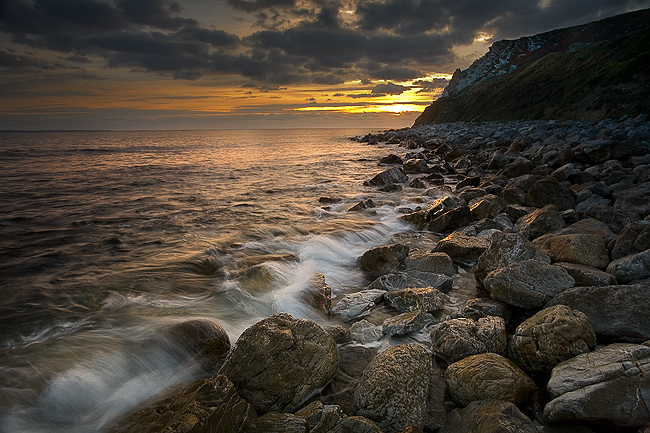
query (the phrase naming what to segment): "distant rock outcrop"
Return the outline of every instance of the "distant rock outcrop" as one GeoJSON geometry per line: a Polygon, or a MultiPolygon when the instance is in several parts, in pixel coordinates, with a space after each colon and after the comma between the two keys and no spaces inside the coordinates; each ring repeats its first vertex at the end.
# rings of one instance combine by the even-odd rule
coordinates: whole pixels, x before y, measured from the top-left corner
{"type": "Polygon", "coordinates": [[[650,53],[650,9],[645,9],[582,25],[552,31],[513,40],[496,41],[486,54],[464,70],[456,70],[440,98],[432,103],[416,120],[414,126],[436,123],[479,120],[556,119],[582,119],[594,121],[609,118],[646,113],[650,111],[650,74],[647,64],[650,53]]]}

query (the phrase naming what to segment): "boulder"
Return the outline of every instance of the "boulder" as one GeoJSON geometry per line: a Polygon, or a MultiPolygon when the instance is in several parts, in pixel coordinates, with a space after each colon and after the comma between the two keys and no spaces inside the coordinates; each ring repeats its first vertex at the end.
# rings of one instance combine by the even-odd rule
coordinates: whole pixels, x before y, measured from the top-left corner
{"type": "Polygon", "coordinates": [[[617,159],[623,159],[630,156],[647,154],[650,150],[647,142],[633,139],[627,139],[622,142],[618,140],[606,139],[594,139],[583,142],[580,147],[581,152],[587,157],[592,164],[598,164],[607,161],[617,159]]]}
{"type": "Polygon", "coordinates": [[[364,319],[354,323],[350,328],[350,333],[353,340],[364,344],[371,343],[379,340],[383,335],[382,331],[382,327],[375,325],[364,319]]]}
{"type": "Polygon", "coordinates": [[[197,319],[180,322],[170,325],[162,329],[161,333],[183,347],[186,350],[197,360],[205,371],[214,373],[218,371],[222,364],[231,347],[229,337],[226,331],[218,324],[206,319],[197,319]]]}
{"type": "Polygon", "coordinates": [[[470,201],[469,206],[471,216],[473,220],[480,220],[485,218],[492,217],[502,212],[506,209],[507,204],[503,198],[490,194],[489,194],[470,201]]]}
{"type": "Polygon", "coordinates": [[[331,313],[338,316],[345,321],[350,321],[368,315],[375,306],[382,298],[386,292],[384,290],[376,289],[368,289],[360,292],[352,293],[346,295],[331,309],[331,313]]]}
{"type": "Polygon", "coordinates": [[[507,204],[512,205],[512,204],[523,205],[525,204],[525,193],[519,188],[512,186],[503,189],[501,196],[505,200],[507,204]]]}
{"type": "Polygon", "coordinates": [[[601,236],[593,234],[562,234],[564,235],[551,236],[543,242],[540,248],[553,262],[566,262],[580,264],[600,269],[605,269],[609,263],[609,254],[604,241],[601,236]]]}
{"type": "Polygon", "coordinates": [[[395,166],[383,171],[364,183],[364,185],[369,186],[385,186],[397,183],[402,183],[409,179],[404,170],[401,166],[395,166]]]}
{"type": "Polygon", "coordinates": [[[310,279],[306,289],[303,293],[303,299],[311,306],[324,316],[328,316],[331,306],[331,288],[326,284],[324,275],[320,273],[315,273],[310,279]]]}
{"type": "Polygon", "coordinates": [[[403,163],[403,168],[405,173],[410,174],[424,173],[428,172],[429,167],[425,159],[409,159],[403,163]]]}
{"type": "Polygon", "coordinates": [[[533,240],[547,233],[567,227],[556,205],[547,205],[528,214],[518,219],[515,225],[514,230],[529,240],[533,240]]]}
{"type": "Polygon", "coordinates": [[[650,221],[638,221],[626,226],[613,244],[611,252],[611,259],[614,260],[650,249],[650,221]]]}
{"type": "Polygon", "coordinates": [[[565,210],[575,208],[576,204],[576,200],[572,191],[563,185],[554,177],[547,177],[534,182],[528,190],[526,196],[526,200],[525,205],[540,208],[550,204],[556,205],[559,210],[565,210]]]}
{"type": "Polygon", "coordinates": [[[375,208],[376,206],[373,200],[371,199],[367,199],[359,202],[354,205],[347,210],[349,212],[358,212],[369,209],[375,208]]]}
{"type": "Polygon", "coordinates": [[[453,278],[444,274],[414,270],[407,270],[403,273],[407,276],[408,286],[411,287],[431,287],[446,293],[452,288],[453,278]]]}
{"type": "Polygon", "coordinates": [[[334,376],[338,368],[339,357],[336,342],[319,326],[310,320],[296,319],[285,313],[278,313],[270,316],[246,329],[233,347],[220,371],[232,381],[241,396],[253,405],[258,414],[274,411],[284,412],[293,410],[314,391],[326,385],[334,376]]]}
{"type": "Polygon", "coordinates": [[[567,270],[570,276],[574,278],[575,282],[575,286],[600,286],[615,285],[617,282],[615,277],[611,274],[592,267],[578,264],[562,262],[558,262],[553,265],[559,266],[567,270]]]}
{"type": "Polygon", "coordinates": [[[391,245],[375,247],[363,253],[358,260],[362,269],[376,276],[387,274],[402,264],[408,255],[409,249],[408,245],[398,244],[393,244],[391,245]]]}
{"type": "Polygon", "coordinates": [[[499,317],[490,316],[481,318],[476,321],[471,319],[463,318],[451,319],[436,325],[429,331],[434,354],[445,360],[447,364],[451,364],[469,356],[484,353],[491,352],[504,355],[506,348],[506,340],[505,321],[499,317]]]}
{"type": "Polygon", "coordinates": [[[544,408],[544,418],[549,422],[589,423],[599,426],[639,428],[650,421],[650,413],[647,402],[650,401],[650,347],[632,344],[618,343],[599,348],[592,352],[579,355],[555,367],[547,386],[551,399],[544,408]]]}
{"type": "Polygon", "coordinates": [[[429,253],[425,253],[411,254],[405,259],[404,263],[407,268],[420,271],[444,274],[451,277],[455,274],[456,270],[452,259],[448,254],[440,252],[433,252],[429,253]]]}
{"type": "Polygon", "coordinates": [[[239,396],[235,387],[225,375],[217,375],[211,378],[198,380],[124,417],[113,424],[108,430],[112,433],[158,433],[163,431],[178,433],[226,433],[242,431],[244,424],[256,417],[255,411],[249,403],[245,401],[239,396]]]}
{"type": "Polygon", "coordinates": [[[444,373],[444,377],[450,394],[454,401],[463,406],[477,400],[495,399],[508,401],[516,405],[523,405],[532,395],[537,390],[534,382],[518,367],[510,360],[500,355],[493,353],[482,353],[465,358],[450,365],[444,373]]]}
{"type": "Polygon", "coordinates": [[[477,277],[482,281],[490,272],[510,265],[519,261],[531,259],[546,263],[550,263],[550,259],[540,250],[523,237],[517,233],[494,233],[490,239],[488,248],[479,256],[475,272],[477,277]]]}
{"type": "Polygon", "coordinates": [[[451,318],[467,318],[477,320],[483,317],[494,316],[500,317],[507,321],[510,316],[510,312],[506,304],[487,298],[474,298],[464,303],[460,309],[451,315],[451,318]]]}
{"type": "Polygon", "coordinates": [[[368,289],[377,289],[385,291],[390,291],[403,289],[407,287],[408,279],[406,275],[402,273],[390,273],[376,278],[368,287],[368,289]]]}
{"type": "Polygon", "coordinates": [[[406,312],[384,320],[382,327],[382,333],[391,336],[399,336],[408,334],[422,329],[434,320],[431,314],[418,310],[406,312]]]}
{"type": "Polygon", "coordinates": [[[587,316],[564,305],[558,305],[542,310],[519,325],[509,343],[510,351],[514,354],[518,364],[528,371],[544,371],[549,372],[559,363],[582,353],[588,352],[596,345],[596,336],[587,316]]]}
{"type": "Polygon", "coordinates": [[[640,280],[650,278],[650,248],[648,250],[628,256],[620,258],[611,262],[607,268],[607,272],[615,276],[618,281],[624,283],[628,283],[636,280],[640,280]]]}
{"type": "Polygon", "coordinates": [[[440,291],[432,287],[425,288],[411,288],[388,292],[384,294],[384,301],[389,305],[401,312],[407,312],[417,310],[421,310],[425,312],[433,312],[442,309],[448,297],[440,291]]]}
{"type": "Polygon", "coordinates": [[[505,267],[491,272],[483,281],[485,288],[490,291],[492,298],[512,306],[524,308],[539,308],[559,293],[574,286],[575,282],[565,269],[535,260],[528,259],[514,263],[505,267]]]}
{"type": "Polygon", "coordinates": [[[626,211],[609,206],[590,206],[585,212],[585,216],[595,219],[603,223],[615,234],[620,234],[626,226],[639,220],[639,216],[636,212],[626,211]]]}
{"type": "Polygon", "coordinates": [[[516,406],[509,402],[500,400],[491,400],[471,401],[465,408],[459,409],[454,409],[445,420],[443,425],[439,432],[440,433],[537,433],[538,431],[532,421],[523,414],[516,406]]]}
{"type": "Polygon", "coordinates": [[[340,325],[328,325],[323,328],[334,340],[338,344],[345,343],[351,341],[352,337],[349,329],[346,328],[340,325]]]}
{"type": "Polygon", "coordinates": [[[469,224],[471,220],[470,209],[466,206],[462,205],[451,209],[437,213],[431,216],[429,223],[427,227],[430,232],[443,233],[449,232],[469,224]]]}
{"type": "Polygon", "coordinates": [[[389,154],[389,155],[380,159],[379,163],[382,164],[402,164],[403,160],[398,156],[394,154],[389,154]]]}
{"type": "Polygon", "coordinates": [[[247,424],[243,433],[256,433],[260,432],[269,433],[308,433],[309,424],[305,418],[288,413],[270,412],[253,420],[247,424]]]}
{"type": "Polygon", "coordinates": [[[345,418],[328,433],[385,433],[373,421],[361,416],[351,416],[345,418]]]}
{"type": "Polygon", "coordinates": [[[641,343],[650,339],[650,323],[647,319],[647,315],[650,310],[650,287],[646,285],[623,285],[621,286],[582,287],[575,287],[564,291],[556,296],[546,305],[547,307],[561,304],[566,305],[575,310],[579,310],[587,316],[593,327],[599,341],[617,341],[641,343]]]}
{"type": "Polygon", "coordinates": [[[450,235],[439,241],[434,250],[434,251],[446,253],[457,263],[464,264],[475,262],[484,251],[488,248],[490,241],[486,239],[480,238],[473,236],[468,236],[458,232],[453,232],[450,235]]]}
{"type": "Polygon", "coordinates": [[[418,344],[411,343],[391,347],[378,355],[365,369],[354,394],[353,402],[358,415],[366,417],[375,422],[386,433],[396,432],[410,425],[414,425],[422,428],[424,424],[433,366],[431,358],[427,351],[418,344]]]}
{"type": "Polygon", "coordinates": [[[344,415],[340,407],[335,405],[325,405],[320,401],[316,400],[300,410],[295,412],[295,415],[302,417],[307,421],[308,428],[309,433],[328,433],[343,419],[344,415]]]}

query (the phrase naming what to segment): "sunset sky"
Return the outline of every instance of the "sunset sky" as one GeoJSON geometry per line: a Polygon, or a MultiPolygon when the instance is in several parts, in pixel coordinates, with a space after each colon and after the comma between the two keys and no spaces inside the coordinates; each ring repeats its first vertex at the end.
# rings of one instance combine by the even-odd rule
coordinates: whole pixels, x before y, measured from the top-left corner
{"type": "Polygon", "coordinates": [[[415,118],[439,94],[456,68],[466,68],[496,40],[524,36],[587,22],[650,6],[649,0],[225,0],[0,0],[0,129],[172,129],[342,127],[386,128],[410,126],[415,118]]]}

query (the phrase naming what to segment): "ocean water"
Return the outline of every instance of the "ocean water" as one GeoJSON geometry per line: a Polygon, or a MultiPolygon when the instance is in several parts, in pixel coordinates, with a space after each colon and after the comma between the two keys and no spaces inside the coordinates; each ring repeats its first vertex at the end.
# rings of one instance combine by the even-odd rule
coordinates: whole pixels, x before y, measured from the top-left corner
{"type": "Polygon", "coordinates": [[[411,229],[399,219],[401,206],[413,206],[424,199],[421,191],[407,188],[401,193],[380,193],[362,183],[381,170],[376,161],[391,152],[406,152],[390,144],[370,145],[348,140],[367,130],[277,130],[29,133],[0,134],[0,432],[93,432],[175,383],[192,380],[199,373],[191,358],[159,337],[161,327],[187,319],[208,318],[222,325],[233,343],[246,327],[275,312],[285,312],[324,324],[336,322],[319,316],[299,297],[313,273],[323,273],[335,297],[363,288],[369,280],[356,266],[356,258],[369,248],[388,242],[395,235],[411,229]],[[379,206],[369,212],[346,212],[354,203],[371,197],[379,206]],[[341,202],[326,206],[318,200],[325,196],[342,198],[341,202]]]}

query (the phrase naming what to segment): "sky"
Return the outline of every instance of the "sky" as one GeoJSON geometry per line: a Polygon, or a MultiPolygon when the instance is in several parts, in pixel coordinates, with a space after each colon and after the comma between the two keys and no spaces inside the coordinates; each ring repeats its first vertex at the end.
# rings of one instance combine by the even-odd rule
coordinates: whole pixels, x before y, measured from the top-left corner
{"type": "Polygon", "coordinates": [[[346,127],[387,129],[410,126],[422,110],[438,97],[456,68],[465,68],[485,53],[495,40],[516,38],[583,23],[650,6],[650,0],[197,0],[0,0],[0,130],[105,129],[109,130],[346,127]]]}

